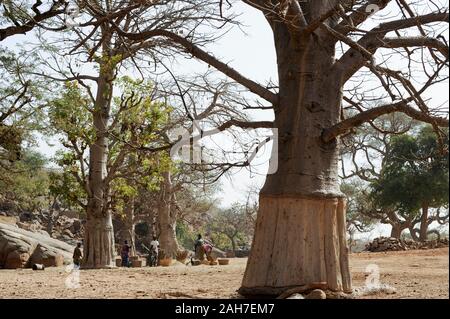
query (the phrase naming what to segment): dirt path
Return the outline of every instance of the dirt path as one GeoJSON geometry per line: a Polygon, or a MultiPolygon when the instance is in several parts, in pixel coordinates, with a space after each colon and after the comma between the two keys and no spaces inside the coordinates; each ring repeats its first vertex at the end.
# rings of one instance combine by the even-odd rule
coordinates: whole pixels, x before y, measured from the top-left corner
{"type": "MultiPolygon", "coordinates": [[[[204,298],[232,298],[237,296],[235,291],[239,288],[246,263],[246,259],[233,259],[229,266],[205,266],[187,267],[180,264],[171,267],[114,269],[110,270],[83,270],[80,274],[80,288],[76,289],[66,288],[65,281],[68,275],[64,268],[48,268],[44,271],[33,271],[29,269],[15,270],[0,270],[0,298],[183,298],[187,297],[204,298]]],[[[381,253],[363,253],[351,255],[351,267],[354,286],[362,286],[365,282],[365,269],[370,264],[377,264],[380,270],[380,282],[395,287],[397,294],[389,295],[383,294],[371,296],[364,298],[449,298],[449,249],[445,249],[381,253]]]]}

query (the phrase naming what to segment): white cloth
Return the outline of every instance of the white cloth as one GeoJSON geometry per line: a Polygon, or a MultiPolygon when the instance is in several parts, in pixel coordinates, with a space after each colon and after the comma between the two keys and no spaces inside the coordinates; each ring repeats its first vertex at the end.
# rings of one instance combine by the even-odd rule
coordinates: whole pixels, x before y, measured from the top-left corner
{"type": "Polygon", "coordinates": [[[157,240],[153,240],[152,242],[151,240],[150,247],[151,249],[157,252],[158,252],[159,242],[157,240]]]}

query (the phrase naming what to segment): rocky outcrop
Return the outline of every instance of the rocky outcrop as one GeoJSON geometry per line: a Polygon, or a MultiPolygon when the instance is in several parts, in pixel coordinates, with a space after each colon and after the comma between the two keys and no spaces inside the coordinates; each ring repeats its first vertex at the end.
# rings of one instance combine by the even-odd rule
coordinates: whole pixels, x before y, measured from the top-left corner
{"type": "Polygon", "coordinates": [[[366,245],[366,251],[374,252],[395,251],[399,251],[419,249],[429,249],[440,248],[449,246],[449,242],[448,238],[438,239],[440,240],[434,240],[423,242],[418,242],[410,240],[403,240],[392,237],[380,237],[375,239],[366,245]]]}
{"type": "MultiPolygon", "coordinates": [[[[35,249],[29,260],[31,265],[36,264],[41,264],[47,267],[55,266],[58,267],[65,265],[65,259],[64,257],[65,253],[61,253],[57,248],[47,246],[40,244],[38,244],[35,249]]],[[[71,259],[71,254],[69,253],[66,257],[67,263],[70,263],[71,259]]]]}
{"type": "Polygon", "coordinates": [[[40,233],[33,232],[18,228],[17,226],[5,224],[0,222],[0,268],[14,269],[17,268],[26,268],[30,267],[35,263],[43,264],[47,267],[56,266],[60,266],[70,263],[72,259],[73,247],[61,241],[51,238],[47,235],[40,233]]]}
{"type": "Polygon", "coordinates": [[[77,242],[80,242],[83,237],[84,233],[84,226],[82,221],[78,219],[74,219],[64,216],[60,216],[55,224],[52,232],[51,237],[56,238],[67,243],[71,245],[76,245],[77,242]]]}
{"type": "Polygon", "coordinates": [[[226,258],[226,254],[225,252],[214,247],[213,248],[213,249],[211,253],[211,257],[214,259],[222,258],[226,258]]]}

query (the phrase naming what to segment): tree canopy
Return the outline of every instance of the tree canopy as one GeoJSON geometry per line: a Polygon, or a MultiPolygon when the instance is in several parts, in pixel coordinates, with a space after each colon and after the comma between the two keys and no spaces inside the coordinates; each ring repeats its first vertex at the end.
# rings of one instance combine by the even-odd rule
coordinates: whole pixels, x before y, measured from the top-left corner
{"type": "Polygon", "coordinates": [[[449,180],[448,163],[448,129],[443,140],[437,137],[430,125],[420,129],[417,135],[407,134],[393,137],[390,143],[386,158],[378,180],[372,183],[373,191],[372,195],[376,204],[384,208],[394,207],[402,213],[415,214],[424,206],[438,208],[448,204],[449,180]]]}

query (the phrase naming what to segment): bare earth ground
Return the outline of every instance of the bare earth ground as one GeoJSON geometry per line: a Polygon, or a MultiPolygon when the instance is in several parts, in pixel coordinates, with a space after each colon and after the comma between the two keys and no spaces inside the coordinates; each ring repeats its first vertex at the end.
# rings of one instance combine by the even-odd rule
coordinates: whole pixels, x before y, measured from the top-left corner
{"type": "MultiPolygon", "coordinates": [[[[170,267],[144,268],[122,268],[107,270],[82,270],[80,274],[80,288],[76,289],[66,288],[65,282],[68,275],[64,268],[48,268],[43,271],[34,271],[30,269],[12,270],[0,270],[0,298],[157,298],[237,298],[236,290],[240,285],[245,267],[246,259],[231,259],[229,266],[186,266],[179,264],[170,267]]],[[[382,284],[388,284],[396,289],[396,293],[391,295],[381,294],[363,297],[371,298],[449,298],[449,248],[441,249],[394,252],[384,253],[366,253],[352,254],[350,260],[354,287],[364,286],[366,274],[366,267],[370,264],[377,264],[380,269],[380,280],[382,284]]]]}

